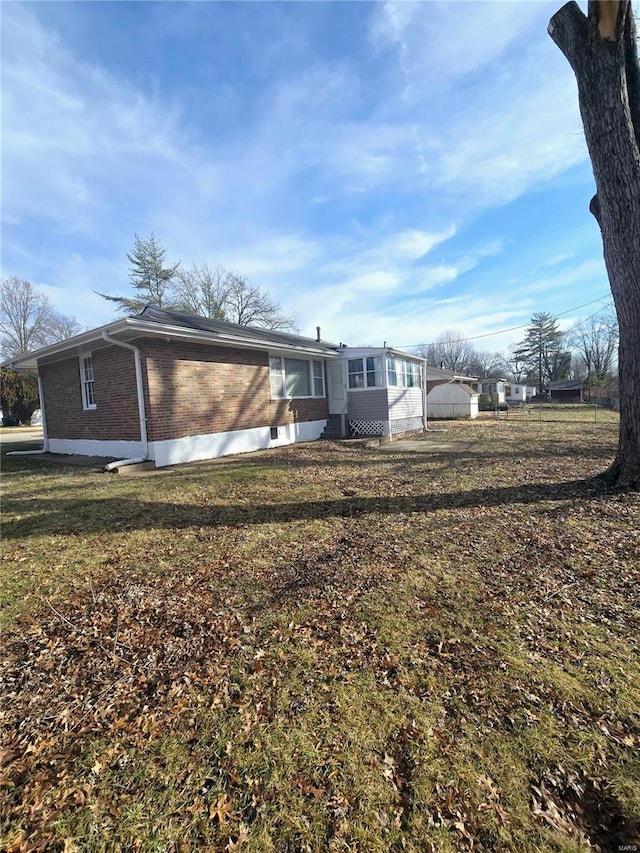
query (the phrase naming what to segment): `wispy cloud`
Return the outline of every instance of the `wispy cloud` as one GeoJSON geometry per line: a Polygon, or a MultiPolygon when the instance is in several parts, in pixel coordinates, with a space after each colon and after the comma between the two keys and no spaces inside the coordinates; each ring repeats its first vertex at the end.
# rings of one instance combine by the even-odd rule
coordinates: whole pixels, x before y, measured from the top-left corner
{"type": "MultiPolygon", "coordinates": [[[[401,3],[375,4],[259,4],[249,12],[244,4],[130,4],[160,49],[149,72],[139,66],[125,27],[116,34],[132,58],[127,68],[71,42],[51,3],[45,16],[38,4],[6,4],[3,10],[3,263],[46,288],[61,312],[81,314],[81,322],[107,322],[113,308],[92,294],[93,289],[120,294],[126,289],[126,254],[136,233],[155,231],[171,259],[224,265],[264,285],[313,334],[315,325],[356,343],[394,338],[397,344],[429,341],[444,328],[460,328],[477,335],[510,323],[567,286],[593,286],[601,266],[575,263],[559,230],[542,241],[548,268],[509,255],[511,229],[496,217],[473,232],[473,224],[585,161],[573,77],[544,30],[555,3],[401,3]]],[[[106,21],[103,4],[79,4],[75,13],[84,20],[106,21]]],[[[527,224],[531,255],[536,256],[535,236],[527,224]]]]}

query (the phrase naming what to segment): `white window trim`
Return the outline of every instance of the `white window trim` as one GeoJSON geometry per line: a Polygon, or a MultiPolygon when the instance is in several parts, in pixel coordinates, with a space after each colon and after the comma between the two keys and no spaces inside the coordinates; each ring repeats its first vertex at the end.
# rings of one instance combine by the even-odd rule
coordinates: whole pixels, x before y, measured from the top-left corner
{"type": "Polygon", "coordinates": [[[278,359],[280,362],[280,371],[282,378],[282,384],[283,390],[286,390],[286,378],[285,359],[290,358],[299,361],[307,361],[309,377],[309,386],[313,393],[315,390],[315,379],[321,377],[316,377],[314,371],[314,362],[318,362],[322,368],[321,372],[322,384],[322,395],[313,394],[301,396],[274,396],[271,382],[270,387],[271,399],[281,400],[326,399],[326,384],[324,364],[324,360],[303,357],[296,355],[287,356],[269,353],[269,369],[271,375],[271,359],[278,359]]]}
{"type": "Polygon", "coordinates": [[[388,358],[385,365],[385,378],[388,388],[414,389],[421,390],[424,380],[423,369],[421,363],[410,359],[393,356],[388,358]],[[394,371],[396,375],[396,384],[392,385],[389,381],[389,359],[393,358],[394,366],[394,371]],[[408,374],[407,369],[411,364],[411,374],[415,381],[409,386],[407,378],[408,374]]]}
{"type": "Polygon", "coordinates": [[[82,405],[83,410],[88,411],[97,409],[97,404],[95,401],[95,376],[91,351],[82,351],[79,356],[79,365],[82,405]],[[91,363],[92,379],[90,380],[93,386],[93,392],[94,402],[92,403],[88,401],[87,390],[87,381],[85,377],[85,359],[91,359],[91,363]]]}
{"type": "Polygon", "coordinates": [[[384,358],[378,354],[373,355],[357,356],[349,357],[347,364],[347,389],[349,393],[353,392],[357,393],[376,390],[380,390],[388,387],[387,367],[384,358]],[[367,367],[367,358],[381,358],[381,363],[379,369],[382,380],[382,384],[376,385],[367,385],[367,378],[368,374],[367,367]],[[363,387],[351,387],[349,384],[349,376],[362,374],[364,383],[363,387]],[[350,372],[348,364],[349,361],[361,361],[361,370],[356,372],[350,372]]]}

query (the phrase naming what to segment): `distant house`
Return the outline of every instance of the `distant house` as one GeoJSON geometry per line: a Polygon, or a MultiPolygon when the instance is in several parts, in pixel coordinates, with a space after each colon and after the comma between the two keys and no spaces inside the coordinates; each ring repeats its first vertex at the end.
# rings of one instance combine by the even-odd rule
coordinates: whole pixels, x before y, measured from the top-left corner
{"type": "Polygon", "coordinates": [[[548,383],[550,400],[557,402],[579,403],[583,401],[583,384],[582,380],[562,380],[548,383]]]}
{"type": "Polygon", "coordinates": [[[535,387],[529,385],[518,383],[507,383],[505,386],[505,396],[507,403],[519,403],[526,402],[534,396],[536,391],[535,387]]]}
{"type": "Polygon", "coordinates": [[[497,378],[484,378],[478,384],[478,390],[480,394],[480,404],[482,408],[491,409],[505,405],[506,401],[506,380],[497,378]]]}
{"type": "Polygon", "coordinates": [[[115,458],[124,463],[151,460],[157,467],[280,446],[325,437],[368,436],[392,437],[424,429],[423,359],[388,347],[355,349],[315,339],[147,307],[140,315],[116,321],[9,362],[11,367],[38,369],[45,451],[115,458]]]}
{"type": "Polygon", "coordinates": [[[357,436],[379,436],[391,439],[410,432],[421,431],[425,423],[424,398],[424,360],[418,356],[388,347],[376,348],[361,348],[341,347],[342,362],[331,362],[328,368],[328,391],[329,423],[324,437],[357,436]]]}
{"type": "Polygon", "coordinates": [[[427,414],[429,418],[442,419],[467,418],[473,419],[477,417],[479,409],[479,393],[467,384],[456,382],[450,382],[445,384],[437,384],[429,392],[426,397],[427,414]]]}
{"type": "Polygon", "coordinates": [[[478,391],[478,377],[471,376],[453,371],[445,368],[438,368],[430,366],[425,366],[426,386],[427,393],[431,391],[436,385],[442,384],[453,383],[464,384],[472,388],[473,390],[478,391]]]}

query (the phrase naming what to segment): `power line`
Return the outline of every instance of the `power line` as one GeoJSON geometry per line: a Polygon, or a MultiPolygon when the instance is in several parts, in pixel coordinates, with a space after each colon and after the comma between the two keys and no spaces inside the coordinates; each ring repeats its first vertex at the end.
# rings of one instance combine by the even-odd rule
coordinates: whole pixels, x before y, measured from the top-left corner
{"type": "MultiPolygon", "coordinates": [[[[503,329],[466,338],[462,338],[448,342],[452,344],[472,341],[484,338],[498,335],[526,328],[531,324],[527,323],[503,329]]],[[[610,299],[612,295],[608,294],[604,296],[566,310],[554,316],[560,317],[601,301],[605,299],[610,299]]],[[[411,349],[426,345],[423,343],[418,344],[401,345],[396,348],[400,349],[411,349]]]]}

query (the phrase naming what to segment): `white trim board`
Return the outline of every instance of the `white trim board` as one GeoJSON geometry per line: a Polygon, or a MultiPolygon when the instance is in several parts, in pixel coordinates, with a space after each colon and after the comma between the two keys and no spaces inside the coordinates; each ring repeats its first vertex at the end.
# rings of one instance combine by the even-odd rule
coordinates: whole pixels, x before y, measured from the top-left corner
{"type": "Polygon", "coordinates": [[[149,442],[149,455],[155,462],[156,468],[193,461],[210,459],[228,455],[239,454],[282,446],[303,441],[311,441],[319,439],[327,423],[326,419],[316,421],[295,423],[278,426],[278,439],[272,439],[269,426],[249,429],[199,435],[149,442]]]}
{"type": "Polygon", "coordinates": [[[48,438],[48,452],[69,455],[80,455],[102,457],[115,457],[119,459],[139,457],[143,452],[143,447],[141,441],[119,441],[48,438]]]}

